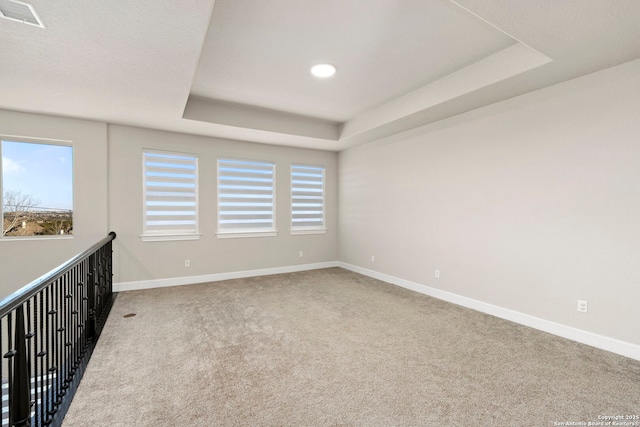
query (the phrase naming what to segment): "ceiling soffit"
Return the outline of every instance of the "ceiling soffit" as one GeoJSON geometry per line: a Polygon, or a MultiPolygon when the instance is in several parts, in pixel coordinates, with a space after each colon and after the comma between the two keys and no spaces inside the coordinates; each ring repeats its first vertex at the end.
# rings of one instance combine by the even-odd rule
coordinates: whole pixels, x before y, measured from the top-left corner
{"type": "MultiPolygon", "coordinates": [[[[246,128],[333,141],[366,139],[398,125],[398,121],[408,116],[416,117],[422,111],[549,62],[549,58],[521,43],[451,2],[443,0],[414,1],[410,0],[373,0],[365,5],[359,0],[340,0],[321,2],[306,2],[283,0],[256,3],[250,0],[216,0],[210,25],[183,118],[230,127],[246,128]],[[333,79],[317,80],[310,75],[309,68],[317,62],[330,62],[339,69],[333,79]]],[[[413,126],[420,120],[402,121],[413,126]]]]}

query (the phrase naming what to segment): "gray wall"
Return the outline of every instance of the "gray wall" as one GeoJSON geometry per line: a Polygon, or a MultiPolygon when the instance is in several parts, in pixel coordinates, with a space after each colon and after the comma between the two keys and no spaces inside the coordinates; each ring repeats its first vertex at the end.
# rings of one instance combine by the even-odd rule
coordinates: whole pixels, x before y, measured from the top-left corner
{"type": "Polygon", "coordinates": [[[51,270],[107,235],[107,125],[103,123],[22,113],[0,110],[0,134],[4,137],[11,136],[29,139],[51,139],[67,141],[73,146],[74,166],[74,238],[24,239],[0,239],[0,298],[11,293],[51,270]]]}
{"type": "Polygon", "coordinates": [[[337,257],[337,153],[232,141],[120,126],[109,126],[109,226],[119,234],[114,246],[117,267],[114,282],[131,282],[241,271],[335,261],[337,257]],[[199,163],[200,239],[195,241],[143,242],[140,238],[142,231],[142,148],[197,154],[199,163]],[[276,218],[278,235],[274,237],[220,239],[215,235],[217,229],[216,199],[217,160],[219,156],[271,161],[276,162],[276,218]],[[326,166],[326,181],[327,234],[290,236],[290,170],[291,162],[326,166]],[[186,269],[183,262],[188,259],[192,266],[186,269]],[[299,258],[299,250],[304,252],[304,258],[299,258]]]}
{"type": "Polygon", "coordinates": [[[340,261],[544,319],[640,345],[640,331],[637,318],[640,288],[640,62],[635,61],[389,138],[344,151],[339,157],[340,261]],[[577,299],[589,300],[589,313],[577,312],[577,299]],[[441,279],[434,279],[434,269],[441,269],[441,279]]]}
{"type": "Polygon", "coordinates": [[[4,297],[51,270],[107,235],[111,229],[119,235],[114,244],[115,267],[114,278],[115,283],[142,281],[282,267],[335,261],[337,257],[337,153],[214,139],[56,117],[0,110],[0,133],[4,136],[18,136],[22,138],[39,138],[69,141],[74,149],[74,232],[73,238],[0,240],[0,298],[4,297]],[[199,156],[200,182],[200,241],[142,242],[142,148],[194,153],[199,156]],[[216,238],[216,163],[218,155],[275,161],[277,181],[276,195],[278,236],[274,237],[229,239],[216,238]],[[291,162],[326,166],[326,184],[327,234],[291,236],[289,232],[289,171],[291,162]],[[191,260],[191,268],[184,268],[185,259],[191,260]],[[304,258],[299,257],[299,251],[304,251],[304,258]]]}

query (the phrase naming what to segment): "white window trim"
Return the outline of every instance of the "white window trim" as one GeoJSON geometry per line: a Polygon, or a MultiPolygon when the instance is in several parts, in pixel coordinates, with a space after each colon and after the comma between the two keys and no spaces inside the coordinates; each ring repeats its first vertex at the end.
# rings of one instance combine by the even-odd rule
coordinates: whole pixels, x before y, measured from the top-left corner
{"type": "Polygon", "coordinates": [[[0,236],[0,242],[5,241],[32,241],[55,240],[72,240],[76,237],[72,234],[50,235],[26,236],[0,236]]]}
{"type": "Polygon", "coordinates": [[[180,234],[175,233],[158,235],[146,234],[140,235],[141,240],[144,242],[165,241],[175,241],[198,240],[202,234],[198,233],[180,234]]]}
{"type": "Polygon", "coordinates": [[[305,235],[322,234],[326,234],[327,230],[326,226],[325,228],[321,228],[295,229],[291,228],[290,233],[292,235],[305,235]]]}
{"type": "Polygon", "coordinates": [[[151,149],[142,149],[142,202],[143,206],[142,213],[142,227],[143,233],[139,236],[143,242],[185,241],[194,240],[198,240],[202,234],[199,231],[199,195],[200,191],[199,184],[199,160],[197,155],[192,153],[177,152],[151,149]],[[195,199],[195,209],[196,223],[194,232],[181,232],[176,230],[156,231],[146,229],[146,179],[145,174],[146,170],[145,161],[145,153],[186,156],[195,158],[195,176],[196,190],[195,199]]]}
{"type": "Polygon", "coordinates": [[[272,237],[277,236],[277,230],[269,231],[255,231],[249,230],[245,231],[238,230],[231,232],[223,232],[219,231],[216,233],[217,237],[221,239],[232,238],[244,238],[267,237],[272,237]]]}
{"type": "Polygon", "coordinates": [[[326,223],[326,167],[322,165],[315,165],[296,163],[292,163],[290,169],[290,230],[290,235],[303,235],[326,234],[327,230],[326,223]],[[309,226],[295,227],[293,224],[293,176],[292,172],[294,167],[298,167],[321,168],[323,173],[322,184],[322,209],[323,225],[316,227],[307,227],[309,226]]]}
{"type": "Polygon", "coordinates": [[[226,156],[217,158],[216,165],[216,189],[217,195],[216,224],[217,230],[215,234],[220,239],[243,238],[272,237],[277,236],[278,231],[276,227],[277,222],[276,218],[277,208],[277,193],[276,188],[277,184],[277,170],[275,161],[259,160],[247,158],[240,158],[226,156]],[[231,161],[250,162],[272,164],[273,176],[273,208],[272,212],[273,218],[273,228],[267,229],[242,229],[220,230],[220,161],[231,161]]]}

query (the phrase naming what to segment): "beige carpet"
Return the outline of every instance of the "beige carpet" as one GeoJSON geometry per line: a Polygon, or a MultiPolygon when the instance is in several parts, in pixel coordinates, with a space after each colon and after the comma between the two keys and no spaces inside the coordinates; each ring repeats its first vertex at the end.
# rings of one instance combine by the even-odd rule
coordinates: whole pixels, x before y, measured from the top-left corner
{"type": "Polygon", "coordinates": [[[120,293],[63,426],[450,426],[553,426],[568,422],[597,422],[600,416],[640,414],[640,362],[608,353],[450,304],[340,269],[337,268],[189,286],[120,293]]]}

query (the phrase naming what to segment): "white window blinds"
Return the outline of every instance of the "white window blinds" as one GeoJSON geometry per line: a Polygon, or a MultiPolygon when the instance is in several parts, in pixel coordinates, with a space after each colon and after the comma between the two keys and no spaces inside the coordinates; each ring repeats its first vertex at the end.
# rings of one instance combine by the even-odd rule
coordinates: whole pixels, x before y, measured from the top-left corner
{"type": "Polygon", "coordinates": [[[275,163],[244,160],[226,159],[218,159],[218,237],[236,237],[243,234],[254,235],[275,235],[275,163]]]}
{"type": "Polygon", "coordinates": [[[325,198],[324,194],[325,180],[325,171],[324,167],[316,166],[292,165],[291,170],[291,233],[325,232],[325,198]]]}
{"type": "Polygon", "coordinates": [[[172,236],[176,238],[198,238],[198,162],[196,156],[188,154],[164,152],[144,151],[143,155],[144,227],[143,239],[161,236],[167,237],[172,236]]]}

